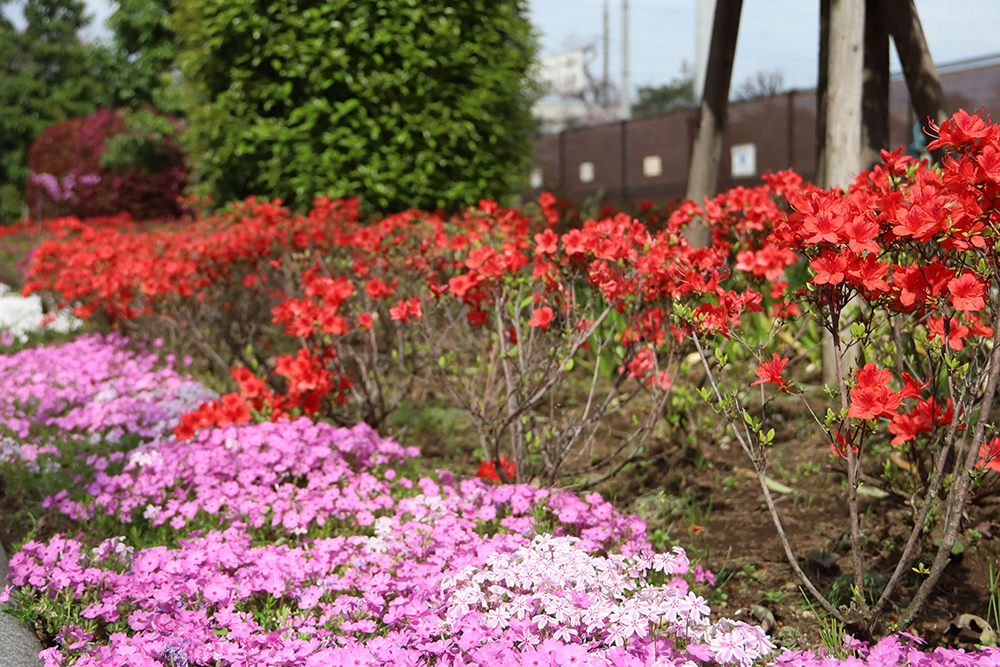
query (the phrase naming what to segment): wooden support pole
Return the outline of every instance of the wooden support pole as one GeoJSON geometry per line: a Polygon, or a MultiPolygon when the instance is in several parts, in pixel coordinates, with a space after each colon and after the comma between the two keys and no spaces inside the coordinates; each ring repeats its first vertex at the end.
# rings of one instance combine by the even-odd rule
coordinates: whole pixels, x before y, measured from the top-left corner
{"type": "Polygon", "coordinates": [[[827,84],[829,72],[829,30],[830,0],[820,0],[819,29],[819,49],[818,70],[816,94],[816,138],[815,172],[814,183],[819,184],[826,184],[825,164],[827,84]]]}
{"type": "Polygon", "coordinates": [[[861,167],[867,169],[881,162],[880,150],[889,148],[889,66],[889,35],[884,23],[881,8],[882,0],[866,0],[865,5],[863,97],[862,106],[862,144],[861,167]]]}
{"type": "MultiPolygon", "coordinates": [[[[885,25],[893,39],[902,66],[908,89],[917,120],[923,127],[927,127],[928,119],[940,124],[946,120],[946,109],[944,95],[939,76],[929,50],[919,17],[913,0],[881,0],[882,16],[885,25]]],[[[935,159],[940,161],[944,154],[939,150],[933,154],[935,159]]]]}
{"type": "MultiPolygon", "coordinates": [[[[690,166],[686,197],[701,205],[707,196],[713,196],[717,190],[723,140],[723,133],[743,0],[717,0],[715,10],[704,89],[701,102],[699,127],[694,144],[690,166]]],[[[710,232],[705,226],[699,226],[689,229],[688,240],[695,246],[707,246],[710,242],[710,232]]]]}
{"type": "MultiPolygon", "coordinates": [[[[861,168],[862,139],[861,122],[863,96],[865,0],[830,0],[825,121],[825,135],[824,158],[822,168],[826,180],[818,185],[846,189],[861,168]]],[[[833,387],[837,384],[837,360],[832,337],[826,337],[823,346],[823,381],[833,387]]],[[[844,359],[843,370],[847,373],[851,361],[844,359]]]]}

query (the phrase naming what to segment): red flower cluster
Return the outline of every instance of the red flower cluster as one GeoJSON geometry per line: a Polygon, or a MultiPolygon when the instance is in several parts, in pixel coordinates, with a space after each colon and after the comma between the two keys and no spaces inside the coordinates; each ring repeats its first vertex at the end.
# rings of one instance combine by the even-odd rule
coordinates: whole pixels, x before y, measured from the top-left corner
{"type": "Polygon", "coordinates": [[[181,441],[190,438],[200,429],[210,426],[223,426],[233,423],[244,423],[250,421],[256,413],[273,421],[290,418],[290,411],[301,410],[304,414],[312,416],[318,413],[325,398],[332,395],[338,400],[344,400],[343,394],[352,384],[342,375],[337,383],[325,368],[322,359],[315,357],[307,349],[302,349],[295,355],[283,355],[277,358],[275,365],[275,374],[286,379],[287,393],[279,394],[271,389],[264,380],[253,375],[248,369],[240,367],[231,370],[231,376],[238,386],[240,391],[222,395],[220,399],[202,404],[197,410],[183,415],[173,434],[181,441]]]}
{"type": "Polygon", "coordinates": [[[329,247],[337,243],[357,220],[357,201],[318,200],[310,216],[293,216],[277,203],[258,203],[251,198],[230,213],[201,220],[159,227],[145,232],[131,232],[131,218],[123,218],[121,226],[85,224],[66,218],[61,229],[78,233],[64,239],[44,241],[35,251],[23,293],[42,290],[58,292],[66,302],[81,302],[75,312],[85,319],[101,310],[112,319],[131,319],[157,311],[164,300],[183,299],[214,300],[222,287],[245,284],[247,275],[263,281],[265,275],[279,270],[271,262],[286,250],[309,247],[329,247]]]}
{"type": "MultiPolygon", "coordinates": [[[[653,388],[669,388],[665,349],[694,334],[729,336],[753,314],[791,319],[808,307],[837,323],[849,302],[861,302],[872,312],[905,318],[907,333],[942,354],[963,354],[994,333],[990,298],[1000,224],[992,202],[1000,200],[1000,129],[963,111],[941,126],[935,145],[948,147],[952,156],[938,171],[897,152],[883,154],[883,165],[863,174],[846,190],[822,191],[791,172],[767,175],[759,188],[738,188],[701,203],[685,202],[656,226],[610,210],[567,231],[559,228],[569,217],[565,203],[546,193],[539,198],[539,219],[488,201],[453,217],[411,211],[360,224],[354,202],[318,200],[310,214],[296,217],[276,203],[244,202],[231,213],[146,232],[68,224],[67,239],[46,242],[35,252],[28,290],[49,289],[80,303],[82,316],[102,310],[113,319],[151,314],[180,321],[178,305],[222,313],[238,308],[260,331],[276,323],[291,340],[275,341],[277,350],[299,349],[298,354],[267,359],[287,387],[253,388],[253,399],[239,380],[244,404],[226,396],[197,419],[241,421],[250,411],[335,410],[353,381],[352,395],[362,396],[382,384],[365,375],[377,367],[349,359],[372,346],[372,359],[383,359],[417,341],[415,330],[436,324],[465,336],[497,336],[502,343],[539,339],[583,343],[593,313],[585,310],[585,298],[612,307],[616,316],[605,320],[624,350],[610,367],[653,388]],[[692,248],[682,233],[697,219],[713,229],[710,247],[692,248]],[[785,271],[798,262],[802,271],[785,271]]],[[[951,422],[956,410],[935,385],[898,377],[870,362],[857,371],[847,415],[858,420],[888,419],[897,446],[951,422]]],[[[789,360],[767,349],[771,359],[758,364],[756,385],[790,386],[782,375],[789,360]]]]}
{"type": "Polygon", "coordinates": [[[481,461],[475,477],[498,483],[502,481],[498,472],[498,467],[503,470],[508,480],[512,480],[516,478],[516,469],[513,461],[508,461],[506,457],[500,456],[498,461],[481,461]]]}
{"type": "Polygon", "coordinates": [[[876,419],[882,416],[891,417],[901,405],[902,397],[899,392],[893,392],[888,389],[888,384],[892,376],[891,371],[877,369],[874,363],[869,363],[856,372],[857,384],[850,392],[851,404],[847,416],[858,419],[876,419]]]}

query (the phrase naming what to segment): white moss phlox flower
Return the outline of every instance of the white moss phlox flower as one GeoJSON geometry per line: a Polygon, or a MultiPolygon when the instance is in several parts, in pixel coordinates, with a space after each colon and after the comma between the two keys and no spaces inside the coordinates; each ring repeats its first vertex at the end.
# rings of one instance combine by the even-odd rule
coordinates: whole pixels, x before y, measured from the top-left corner
{"type": "MultiPolygon", "coordinates": [[[[28,333],[43,329],[42,322],[46,317],[42,309],[41,298],[37,295],[23,297],[11,290],[9,286],[0,283],[0,331],[4,331],[13,338],[21,342],[26,340],[28,333]]],[[[81,321],[72,315],[70,309],[65,309],[55,314],[53,319],[45,324],[44,329],[64,333],[76,330],[82,325],[81,321]]]]}

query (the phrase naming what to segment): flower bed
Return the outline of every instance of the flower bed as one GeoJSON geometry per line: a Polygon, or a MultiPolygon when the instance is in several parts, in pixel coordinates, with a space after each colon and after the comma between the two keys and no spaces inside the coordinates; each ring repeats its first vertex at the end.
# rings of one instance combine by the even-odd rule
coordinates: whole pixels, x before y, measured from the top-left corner
{"type": "MultiPolygon", "coordinates": [[[[250,655],[287,665],[318,654],[329,660],[748,663],[768,648],[763,636],[728,620],[706,625],[680,556],[654,555],[641,524],[614,511],[599,495],[584,499],[535,487],[561,479],[597,484],[640,456],[661,415],[676,421],[696,393],[727,423],[754,473],[791,568],[813,597],[836,620],[876,636],[892,599],[908,600],[898,627],[908,628],[939,581],[958,544],[972,492],[989,492],[1000,440],[989,417],[1000,384],[1000,128],[962,111],[940,129],[939,145],[952,153],[939,170],[894,152],[844,191],[811,187],[792,173],[767,176],[763,187],[734,189],[700,206],[684,204],[657,230],[621,213],[585,222],[561,235],[553,197],[541,199],[536,217],[486,201],[453,219],[417,212],[359,223],[352,202],[319,201],[308,216],[292,216],[279,203],[237,205],[230,213],[144,234],[79,226],[64,242],[47,241],[34,255],[29,289],[59,289],[83,316],[101,313],[129,330],[168,331],[175,344],[195,346],[228,371],[237,390],[189,410],[153,418],[156,427],[144,432],[134,419],[137,443],[84,457],[73,488],[54,493],[45,503],[75,521],[91,521],[115,541],[100,545],[59,537],[67,573],[49,581],[42,572],[57,552],[42,543],[30,543],[15,560],[26,610],[37,600],[61,600],[71,593],[86,609],[68,616],[36,602],[33,613],[64,650],[83,651],[85,661],[132,650],[135,659],[168,663],[245,660],[250,655]],[[793,492],[768,478],[768,460],[779,444],[773,414],[778,401],[799,400],[836,458],[844,459],[855,610],[838,607],[812,581],[785,536],[773,492],[793,492]],[[442,390],[477,428],[483,482],[419,470],[416,457],[372,429],[388,430],[389,418],[404,403],[442,390]],[[866,568],[876,560],[863,539],[859,493],[911,498],[913,525],[881,592],[873,592],[866,568]],[[155,643],[161,617],[151,624],[142,615],[169,601],[143,598],[133,559],[155,548],[177,593],[166,613],[186,643],[155,643]],[[799,360],[817,362],[824,329],[829,339],[830,397],[840,397],[816,412],[794,373],[799,360]],[[261,559],[310,576],[256,589],[261,559]],[[712,247],[693,249],[681,232],[696,219],[712,225],[712,247]],[[616,442],[599,456],[592,446],[604,423],[617,419],[616,442]],[[407,581],[391,583],[406,562],[431,588],[407,588],[407,581]],[[704,372],[700,386],[684,386],[689,351],[704,372]],[[325,570],[315,549],[348,548],[325,570]],[[908,564],[924,548],[937,551],[929,567],[908,564]],[[548,576],[529,578],[518,568],[530,561],[548,576]],[[923,576],[917,585],[904,581],[911,568],[923,576]],[[572,594],[544,597],[572,582],[572,594]],[[535,486],[507,483],[535,477],[535,486]]],[[[14,432],[30,435],[37,424],[59,430],[114,423],[103,408],[66,408],[54,392],[28,390],[31,406],[7,409],[14,432]]],[[[872,664],[903,658],[922,661],[909,644],[889,638],[869,649],[852,643],[844,650],[872,664]]],[[[985,661],[996,654],[938,654],[935,661],[985,661]]],[[[30,387],[36,375],[11,377],[30,387]]]]}
{"type": "MultiPolygon", "coordinates": [[[[57,536],[44,543],[29,541],[11,559],[13,598],[58,644],[44,653],[48,665],[75,656],[77,665],[238,664],[300,665],[345,664],[360,658],[371,664],[450,664],[460,659],[589,661],[593,664],[645,663],[653,655],[681,663],[693,654],[747,665],[770,648],[761,630],[739,623],[710,624],[706,602],[688,589],[689,566],[683,551],[658,555],[650,548],[641,519],[623,516],[597,493],[586,497],[524,485],[495,486],[476,479],[458,481],[450,473],[420,474],[414,451],[378,436],[365,424],[339,429],[307,419],[209,429],[184,442],[162,434],[178,411],[152,409],[151,399],[128,403],[129,429],[151,438],[132,452],[85,457],[91,480],[81,480],[87,493],[75,502],[67,489],[45,501],[51,506],[109,530],[132,523],[145,535],[161,527],[159,545],[134,546],[124,537],[110,537],[93,546],[94,536],[57,536]]],[[[0,358],[14,393],[36,406],[30,416],[52,427],[93,429],[108,418],[93,407],[105,404],[111,375],[141,388],[154,383],[162,396],[194,391],[165,370],[151,370],[151,358],[123,355],[120,338],[87,336],[57,348],[37,348],[0,358]],[[75,382],[65,374],[39,371],[52,354],[94,360],[75,382]],[[50,396],[40,388],[68,385],[50,396]]],[[[27,416],[4,420],[20,430],[27,416]]],[[[58,460],[52,448],[35,455],[58,460]]]]}
{"type": "Polygon", "coordinates": [[[32,425],[55,427],[62,430],[105,435],[117,440],[126,432],[146,439],[161,436],[174,425],[180,416],[214,395],[198,383],[188,380],[173,370],[174,358],[169,355],[164,366],[156,353],[139,354],[127,348],[125,338],[119,335],[104,336],[91,334],[57,346],[27,348],[14,354],[0,356],[0,418],[5,429],[23,440],[27,441],[32,425]]]}
{"type": "MultiPolygon", "coordinates": [[[[156,354],[128,354],[120,337],[84,336],[58,347],[29,349],[0,359],[8,388],[36,409],[4,424],[19,427],[30,417],[53,427],[144,433],[144,445],[125,453],[85,457],[84,494],[63,491],[46,503],[86,522],[92,534],[28,542],[12,557],[8,599],[56,643],[42,653],[47,665],[73,663],[85,667],[184,665],[408,665],[499,664],[554,665],[750,664],[769,656],[772,646],[759,628],[723,619],[711,624],[707,603],[690,588],[710,581],[710,574],[690,566],[682,549],[657,554],[647,541],[644,521],[623,515],[597,493],[584,497],[523,484],[498,485],[420,470],[418,452],[381,437],[363,423],[346,430],[306,419],[208,429],[183,442],[168,434],[183,402],[205,391],[156,364],[156,354]],[[120,411],[130,419],[105,429],[109,413],[96,409],[130,384],[140,390],[120,411]],[[87,360],[76,375],[54,371],[51,361],[58,355],[87,360]],[[97,541],[94,526],[111,534],[128,526],[133,538],[115,536],[97,541]]],[[[993,665],[1000,653],[919,652],[906,641],[888,638],[872,649],[851,644],[857,664],[993,665]]],[[[777,655],[779,665],[834,664],[800,652],[777,655]]],[[[51,447],[33,458],[58,460],[60,454],[51,447]]]]}

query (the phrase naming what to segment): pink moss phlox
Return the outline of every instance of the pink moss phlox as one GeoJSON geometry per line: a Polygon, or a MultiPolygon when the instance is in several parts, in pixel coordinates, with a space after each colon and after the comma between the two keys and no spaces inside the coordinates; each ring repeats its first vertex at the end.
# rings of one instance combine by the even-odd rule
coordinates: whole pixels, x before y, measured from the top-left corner
{"type": "Polygon", "coordinates": [[[896,667],[901,664],[910,667],[993,667],[1000,664],[1000,647],[982,647],[978,652],[968,652],[964,650],[940,647],[931,651],[921,650],[919,646],[925,641],[906,633],[884,637],[874,646],[845,637],[844,643],[853,655],[843,660],[824,656],[812,651],[784,651],[775,658],[774,667],[896,667]]]}
{"type": "Polygon", "coordinates": [[[64,344],[29,348],[10,355],[0,355],[0,422],[22,439],[26,439],[32,422],[89,433],[134,433],[146,438],[157,437],[169,432],[176,425],[180,416],[215,395],[200,384],[180,375],[173,370],[173,358],[168,356],[165,367],[157,354],[135,352],[126,348],[126,339],[119,335],[100,336],[95,334],[82,336],[64,344]]]}
{"type": "Polygon", "coordinates": [[[124,613],[132,636],[112,635],[109,645],[95,645],[77,628],[64,629],[64,653],[79,655],[80,666],[153,665],[167,653],[182,651],[189,664],[217,664],[312,665],[351,664],[360,655],[374,665],[462,664],[462,660],[487,660],[486,664],[519,664],[533,656],[546,656],[545,664],[560,664],[574,655],[594,665],[681,664],[692,657],[683,648],[688,641],[699,642],[697,654],[744,667],[771,648],[761,630],[739,623],[707,624],[708,607],[701,598],[672,586],[647,584],[642,577],[650,568],[668,574],[687,571],[684,552],[636,557],[588,555],[588,541],[573,537],[536,536],[530,541],[516,533],[473,538],[459,523],[438,515],[431,523],[417,523],[400,532],[381,522],[374,535],[308,540],[301,545],[255,545],[243,524],[180,540],[175,550],[162,546],[133,551],[120,539],[109,540],[90,551],[79,540],[56,537],[46,544],[30,542],[11,559],[11,580],[14,586],[34,585],[42,595],[91,594],[81,616],[113,623],[124,613]],[[283,610],[278,628],[263,624],[256,603],[264,599],[276,600],[283,610]]]}

